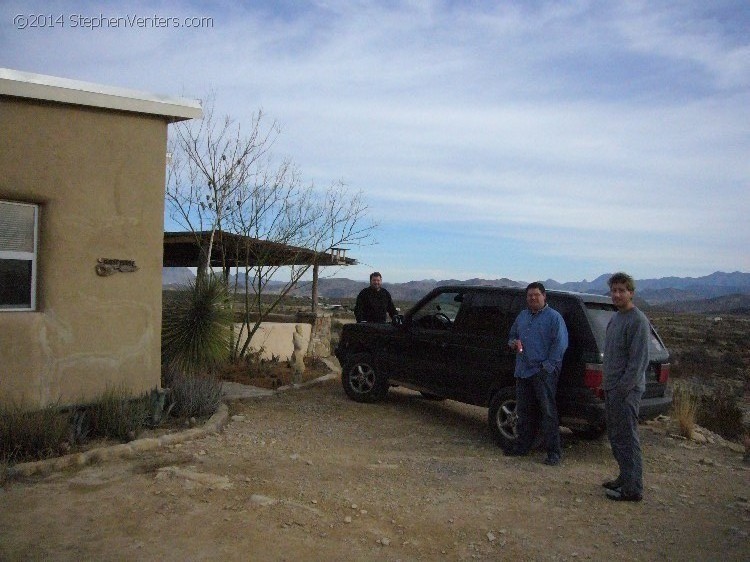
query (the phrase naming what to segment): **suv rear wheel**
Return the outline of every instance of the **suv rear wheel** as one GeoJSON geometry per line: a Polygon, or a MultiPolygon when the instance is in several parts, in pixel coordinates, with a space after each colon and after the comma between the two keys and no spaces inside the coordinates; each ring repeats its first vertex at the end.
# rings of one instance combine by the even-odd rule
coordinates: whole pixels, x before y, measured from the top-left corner
{"type": "Polygon", "coordinates": [[[352,399],[359,402],[376,402],[385,398],[389,387],[387,378],[377,371],[374,359],[370,353],[360,353],[352,355],[347,361],[342,371],[342,385],[347,395],[352,399]]]}
{"type": "Polygon", "coordinates": [[[516,397],[516,392],[514,387],[505,387],[498,391],[493,397],[489,405],[488,418],[489,429],[498,444],[506,450],[512,448],[518,439],[517,428],[516,397]]]}

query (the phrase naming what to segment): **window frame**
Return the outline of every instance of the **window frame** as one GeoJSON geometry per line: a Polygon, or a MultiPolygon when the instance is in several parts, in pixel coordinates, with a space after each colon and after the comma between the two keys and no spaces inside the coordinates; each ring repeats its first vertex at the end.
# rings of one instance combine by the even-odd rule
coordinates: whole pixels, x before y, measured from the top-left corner
{"type": "Polygon", "coordinates": [[[0,313],[7,312],[32,312],[37,310],[37,272],[39,232],[40,205],[36,204],[13,200],[0,199],[0,203],[5,204],[23,206],[32,208],[34,212],[33,239],[33,251],[4,250],[0,247],[0,260],[8,260],[31,261],[30,302],[29,306],[10,306],[5,304],[0,301],[0,313]]]}

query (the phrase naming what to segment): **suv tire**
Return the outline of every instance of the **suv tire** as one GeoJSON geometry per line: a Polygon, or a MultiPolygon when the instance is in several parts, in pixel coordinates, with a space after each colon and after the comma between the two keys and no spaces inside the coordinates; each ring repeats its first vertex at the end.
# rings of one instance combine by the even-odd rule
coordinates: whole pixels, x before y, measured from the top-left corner
{"type": "Polygon", "coordinates": [[[388,380],[377,369],[373,356],[369,353],[358,353],[351,356],[346,362],[342,371],[342,384],[346,394],[355,401],[369,403],[380,401],[386,397],[389,387],[388,380]]]}
{"type": "Polygon", "coordinates": [[[518,440],[517,427],[516,400],[516,394],[515,387],[504,387],[494,394],[490,403],[488,413],[488,423],[490,431],[496,441],[503,449],[507,450],[511,449],[518,440]]]}

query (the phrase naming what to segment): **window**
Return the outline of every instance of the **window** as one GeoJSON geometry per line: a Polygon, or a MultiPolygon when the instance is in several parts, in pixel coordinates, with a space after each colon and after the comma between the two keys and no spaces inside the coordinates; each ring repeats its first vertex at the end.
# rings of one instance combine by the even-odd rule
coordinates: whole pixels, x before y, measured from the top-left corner
{"type": "Polygon", "coordinates": [[[38,206],[23,203],[0,201],[0,311],[15,310],[36,310],[36,275],[38,224],[38,206]]]}
{"type": "Polygon", "coordinates": [[[450,328],[458,313],[462,300],[462,293],[450,292],[440,293],[426,303],[417,311],[413,314],[412,321],[416,326],[427,329],[439,329],[446,330],[450,328]]]}
{"type": "Polygon", "coordinates": [[[511,326],[520,309],[520,297],[512,293],[502,293],[494,292],[476,292],[470,295],[469,306],[462,307],[462,314],[456,326],[457,330],[465,333],[496,338],[503,340],[507,339],[511,326]]]}

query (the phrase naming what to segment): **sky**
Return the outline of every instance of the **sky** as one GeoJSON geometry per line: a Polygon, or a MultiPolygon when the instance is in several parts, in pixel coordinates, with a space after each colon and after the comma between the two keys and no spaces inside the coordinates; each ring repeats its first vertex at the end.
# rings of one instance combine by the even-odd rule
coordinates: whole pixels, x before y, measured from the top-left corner
{"type": "Polygon", "coordinates": [[[218,2],[46,2],[4,0],[0,4],[0,67],[195,99],[215,93],[215,111],[247,123],[259,108],[282,127],[273,152],[294,161],[305,179],[323,187],[341,179],[353,192],[361,191],[377,226],[374,244],[349,249],[360,265],[324,274],[365,280],[371,270],[381,271],[385,282],[431,279],[493,279],[579,281],[622,269],[639,279],[669,276],[698,277],[717,271],[750,271],[750,4],[746,1],[436,1],[426,0],[369,2],[354,0],[218,2]]]}

